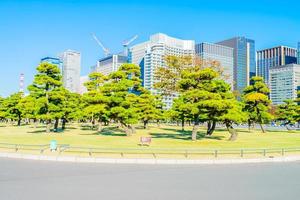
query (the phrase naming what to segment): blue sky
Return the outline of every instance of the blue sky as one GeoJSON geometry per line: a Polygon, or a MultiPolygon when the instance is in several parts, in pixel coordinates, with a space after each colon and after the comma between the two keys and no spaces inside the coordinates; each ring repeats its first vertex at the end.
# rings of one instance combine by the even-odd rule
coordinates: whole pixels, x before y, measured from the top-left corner
{"type": "Polygon", "coordinates": [[[47,56],[54,56],[67,49],[79,50],[82,54],[82,75],[87,74],[90,66],[94,65],[97,59],[104,55],[89,33],[95,32],[105,45],[114,52],[122,51],[122,41],[138,33],[139,37],[136,43],[147,40],[150,34],[160,32],[184,39],[193,39],[197,42],[215,42],[235,36],[245,36],[256,40],[256,49],[260,49],[277,45],[285,45],[296,47],[296,43],[300,40],[300,17],[299,12],[300,2],[293,0],[280,1],[262,0],[243,1],[231,0],[224,1],[218,0],[208,0],[160,1],[156,0],[144,2],[140,0],[126,1],[60,0],[43,1],[33,0],[0,0],[0,95],[5,96],[18,90],[19,73],[24,73],[26,86],[31,83],[40,58],[47,56]]]}

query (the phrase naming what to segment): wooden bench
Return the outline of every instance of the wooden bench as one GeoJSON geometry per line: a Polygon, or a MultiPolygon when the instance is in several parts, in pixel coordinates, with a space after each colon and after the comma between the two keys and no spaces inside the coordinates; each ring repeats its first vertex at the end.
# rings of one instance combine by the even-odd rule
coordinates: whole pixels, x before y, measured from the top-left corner
{"type": "Polygon", "coordinates": [[[140,137],[140,145],[142,146],[147,145],[148,147],[151,143],[151,137],[140,137]]]}

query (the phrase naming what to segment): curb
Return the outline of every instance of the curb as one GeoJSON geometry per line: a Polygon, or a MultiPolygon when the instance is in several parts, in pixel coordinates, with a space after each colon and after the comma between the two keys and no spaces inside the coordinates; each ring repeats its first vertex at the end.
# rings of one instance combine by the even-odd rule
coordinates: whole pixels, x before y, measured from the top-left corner
{"type": "Polygon", "coordinates": [[[8,158],[23,159],[32,160],[51,161],[64,162],[87,163],[91,163],[114,164],[145,164],[176,165],[194,165],[217,164],[239,164],[260,163],[293,162],[300,161],[300,156],[295,156],[281,157],[271,158],[237,159],[193,159],[189,160],[179,159],[144,159],[126,158],[122,159],[118,158],[96,158],[98,157],[92,158],[87,157],[67,156],[57,156],[35,155],[30,154],[10,153],[0,153],[0,158],[8,158]]]}

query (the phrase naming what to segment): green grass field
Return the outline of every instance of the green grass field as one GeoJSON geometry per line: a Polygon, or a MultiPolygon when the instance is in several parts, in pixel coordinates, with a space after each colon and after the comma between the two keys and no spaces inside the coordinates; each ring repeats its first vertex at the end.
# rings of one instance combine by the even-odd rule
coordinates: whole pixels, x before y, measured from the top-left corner
{"type": "Polygon", "coordinates": [[[125,135],[125,133],[119,130],[109,128],[105,128],[101,133],[93,130],[82,130],[82,128],[75,124],[70,127],[64,132],[46,134],[43,126],[35,129],[31,126],[23,126],[19,127],[15,126],[1,125],[0,130],[0,143],[34,144],[49,144],[51,140],[56,140],[60,144],[68,144],[76,146],[111,148],[146,148],[139,146],[139,140],[141,136],[152,136],[152,142],[149,148],[219,148],[225,149],[226,148],[279,148],[300,147],[300,132],[276,131],[270,131],[266,133],[262,133],[258,130],[249,133],[246,129],[238,129],[239,135],[237,140],[233,142],[228,141],[229,133],[225,130],[219,129],[209,138],[204,137],[205,130],[203,126],[200,130],[197,142],[191,141],[191,127],[187,127],[187,131],[184,132],[180,131],[180,127],[170,126],[164,126],[159,128],[154,125],[148,130],[137,128],[137,133],[129,137],[125,135]]]}

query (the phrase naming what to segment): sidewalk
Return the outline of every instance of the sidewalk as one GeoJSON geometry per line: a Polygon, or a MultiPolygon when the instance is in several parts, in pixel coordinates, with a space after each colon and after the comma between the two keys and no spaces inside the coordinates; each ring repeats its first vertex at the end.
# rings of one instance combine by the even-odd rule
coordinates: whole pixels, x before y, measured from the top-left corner
{"type": "Polygon", "coordinates": [[[29,159],[32,160],[53,161],[64,162],[89,163],[96,163],[119,164],[158,164],[183,165],[206,164],[237,164],[258,163],[291,162],[300,161],[300,156],[290,156],[282,157],[268,158],[242,159],[244,158],[238,159],[193,159],[195,160],[189,159],[144,159],[138,158],[140,159],[130,158],[97,158],[89,157],[67,156],[58,156],[36,155],[29,154],[13,153],[0,153],[0,157],[3,158],[29,159]]]}

